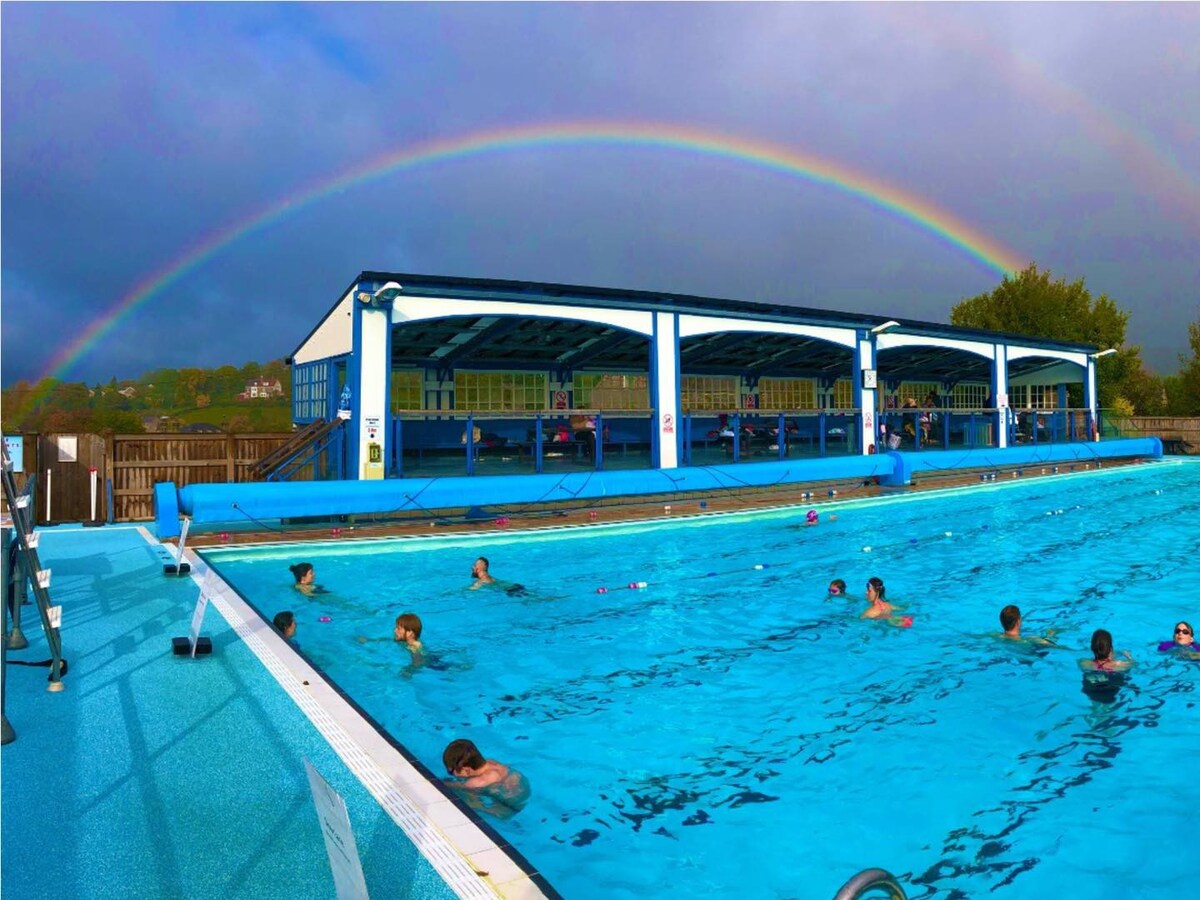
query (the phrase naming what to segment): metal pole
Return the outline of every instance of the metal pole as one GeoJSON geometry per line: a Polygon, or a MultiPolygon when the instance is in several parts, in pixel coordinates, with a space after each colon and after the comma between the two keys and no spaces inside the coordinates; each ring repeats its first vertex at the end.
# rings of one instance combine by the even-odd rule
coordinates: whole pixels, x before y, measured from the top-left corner
{"type": "MultiPolygon", "coordinates": [[[[0,641],[0,744],[7,744],[15,740],[16,735],[6,715],[7,651],[8,641],[0,641]]],[[[10,567],[10,529],[4,527],[2,542],[4,596],[3,626],[6,634],[8,627],[8,605],[10,596],[17,603],[20,603],[13,588],[12,577],[14,573],[10,567]]]]}

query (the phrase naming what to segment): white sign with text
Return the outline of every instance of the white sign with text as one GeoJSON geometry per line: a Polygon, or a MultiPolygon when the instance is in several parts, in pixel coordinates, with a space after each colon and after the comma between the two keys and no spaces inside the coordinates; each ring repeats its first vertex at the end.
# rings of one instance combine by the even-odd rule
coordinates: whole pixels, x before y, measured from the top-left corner
{"type": "Polygon", "coordinates": [[[344,799],[333,789],[306,759],[305,766],[333,876],[338,900],[369,900],[363,872],[344,799]]]}

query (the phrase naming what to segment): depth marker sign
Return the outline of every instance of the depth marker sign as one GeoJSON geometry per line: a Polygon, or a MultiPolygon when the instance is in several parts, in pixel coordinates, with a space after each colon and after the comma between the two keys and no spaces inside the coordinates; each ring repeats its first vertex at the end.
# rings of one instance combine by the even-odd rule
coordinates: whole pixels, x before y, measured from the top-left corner
{"type": "Polygon", "coordinates": [[[338,900],[369,900],[365,879],[344,800],[325,780],[306,759],[305,766],[332,871],[338,900]]]}

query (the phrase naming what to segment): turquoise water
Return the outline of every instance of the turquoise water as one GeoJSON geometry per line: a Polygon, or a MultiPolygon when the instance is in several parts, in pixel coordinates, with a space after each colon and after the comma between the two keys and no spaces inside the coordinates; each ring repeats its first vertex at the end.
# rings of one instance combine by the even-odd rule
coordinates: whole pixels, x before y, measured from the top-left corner
{"type": "Polygon", "coordinates": [[[1189,761],[1200,758],[1199,665],[1156,652],[1178,619],[1200,620],[1191,577],[1200,539],[1200,467],[1166,463],[1103,472],[990,485],[918,498],[822,507],[821,525],[803,527],[805,509],[647,526],[589,527],[565,533],[359,543],[208,553],[220,572],[265,614],[296,609],[301,649],[436,774],[445,743],[462,736],[531,779],[534,799],[516,819],[493,823],[566,897],[826,897],[861,867],[884,866],[900,876],[910,896],[1155,896],[1192,889],[1194,865],[1181,848],[1200,803],[1189,761]],[[1077,662],[1100,626],[1139,663],[1114,703],[1097,703],[1082,692],[1077,662]],[[865,602],[826,598],[828,580],[843,577],[857,598],[874,575],[914,619],[911,629],[858,619],[865,602]],[[1027,634],[1054,629],[1062,648],[1028,652],[996,639],[999,609],[1009,602],[1021,606],[1027,634]],[[415,671],[390,637],[395,614],[411,610],[422,616],[429,663],[415,671]],[[525,594],[467,590],[471,562],[488,555],[493,576],[524,584],[525,594]],[[290,588],[289,562],[310,560],[330,594],[305,599],[290,588]]]}

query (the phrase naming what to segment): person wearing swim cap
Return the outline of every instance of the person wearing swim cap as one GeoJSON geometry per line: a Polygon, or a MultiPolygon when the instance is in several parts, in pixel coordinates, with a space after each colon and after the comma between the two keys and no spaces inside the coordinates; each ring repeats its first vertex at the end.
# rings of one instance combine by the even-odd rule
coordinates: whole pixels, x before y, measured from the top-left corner
{"type": "Polygon", "coordinates": [[[806,515],[806,524],[810,526],[819,524],[819,517],[816,510],[810,509],[806,515]]]}

